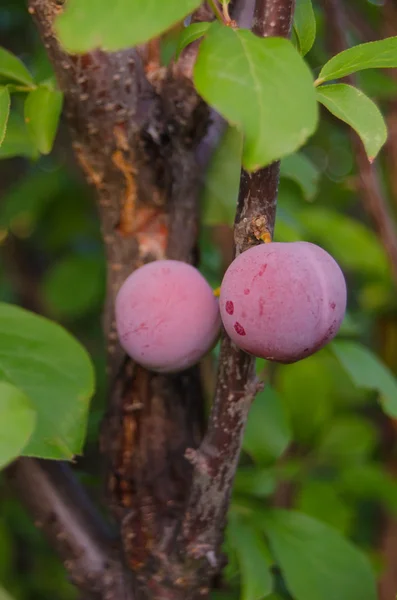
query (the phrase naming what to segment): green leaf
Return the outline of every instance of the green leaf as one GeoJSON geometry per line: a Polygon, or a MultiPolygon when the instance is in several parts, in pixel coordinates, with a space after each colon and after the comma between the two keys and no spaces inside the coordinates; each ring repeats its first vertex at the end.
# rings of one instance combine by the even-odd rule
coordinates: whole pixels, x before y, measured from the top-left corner
{"type": "Polygon", "coordinates": [[[241,133],[237,129],[232,127],[228,127],[212,157],[211,161],[206,174],[201,203],[203,207],[203,223],[207,225],[227,224],[231,226],[234,222],[238,197],[240,180],[242,149],[243,142],[241,133]]]}
{"type": "Polygon", "coordinates": [[[261,498],[269,496],[275,491],[276,483],[274,472],[270,469],[259,469],[256,467],[240,467],[236,473],[233,489],[235,493],[240,494],[249,495],[261,498]]]}
{"type": "Polygon", "coordinates": [[[69,53],[83,53],[98,48],[108,51],[113,51],[138,45],[143,43],[159,35],[184,18],[201,4],[201,0],[167,0],[167,2],[158,2],[158,0],[118,0],[117,4],[105,0],[85,0],[83,4],[80,0],[69,0],[64,11],[55,22],[55,27],[61,43],[69,53]]]}
{"type": "Polygon", "coordinates": [[[357,85],[364,93],[372,98],[391,100],[395,98],[397,94],[397,81],[391,78],[389,73],[377,70],[366,70],[368,71],[363,71],[357,74],[357,85]]]}
{"type": "Polygon", "coordinates": [[[181,52],[184,48],[196,40],[202,37],[206,32],[211,25],[211,22],[200,22],[194,23],[183,29],[178,39],[177,49],[176,50],[175,59],[178,59],[181,52]]]}
{"type": "Polygon", "coordinates": [[[54,459],[70,459],[81,452],[84,441],[89,402],[94,390],[94,372],[89,356],[80,344],[60,326],[44,318],[12,305],[0,303],[0,379],[15,385],[29,397],[37,413],[37,422],[35,430],[22,455],[54,459]]]}
{"type": "Polygon", "coordinates": [[[13,598],[0,584],[0,600],[13,600],[13,598]]]}
{"type": "Polygon", "coordinates": [[[81,316],[101,302],[103,298],[106,276],[105,267],[102,261],[98,259],[71,255],[65,258],[54,265],[47,273],[43,282],[43,292],[44,300],[55,314],[67,317],[81,316]]]}
{"type": "Polygon", "coordinates": [[[370,162],[373,161],[386,141],[387,137],[387,129],[382,115],[376,104],[361,91],[354,87],[346,84],[325,85],[317,89],[317,95],[319,102],[325,106],[332,114],[349,125],[357,132],[363,143],[370,162]]]}
{"type": "Polygon", "coordinates": [[[297,0],[296,5],[294,19],[294,30],[299,46],[300,52],[304,57],[310,50],[314,43],[316,35],[316,21],[311,0],[297,0]]]}
{"type": "Polygon", "coordinates": [[[234,516],[230,518],[228,529],[229,539],[237,556],[237,560],[240,568],[241,584],[242,589],[241,600],[260,600],[271,593],[273,587],[272,576],[268,565],[269,559],[269,552],[262,535],[257,532],[250,524],[245,522],[240,517],[234,516]]]}
{"type": "Polygon", "coordinates": [[[335,417],[324,432],[316,449],[316,455],[321,462],[321,460],[342,466],[349,463],[357,463],[366,461],[377,445],[378,439],[377,431],[374,425],[363,417],[347,415],[349,416],[335,417]]]}
{"type": "Polygon", "coordinates": [[[21,156],[32,159],[38,158],[39,154],[37,148],[31,139],[25,124],[23,118],[14,111],[11,111],[7,125],[7,127],[3,143],[0,147],[0,159],[12,158],[17,156],[21,156]]]}
{"type": "Polygon", "coordinates": [[[377,595],[375,578],[368,558],[335,530],[319,521],[294,511],[270,510],[265,513],[262,523],[272,550],[280,567],[290,593],[297,600],[377,600],[377,595]]]}
{"type": "Polygon", "coordinates": [[[0,380],[0,469],[19,456],[26,445],[34,429],[36,420],[36,414],[31,402],[26,395],[13,385],[0,380]]]}
{"type": "Polygon", "coordinates": [[[25,66],[15,55],[0,47],[0,79],[15,81],[28,86],[34,85],[34,81],[32,76],[25,66]]]}
{"type": "Polygon", "coordinates": [[[313,480],[305,480],[296,498],[296,507],[299,511],[326,523],[344,533],[349,530],[354,518],[354,508],[346,503],[336,488],[333,482],[313,480]]]}
{"type": "Polygon", "coordinates": [[[199,94],[226,119],[242,131],[245,137],[243,160],[245,168],[252,171],[294,152],[299,148],[316,129],[317,121],[317,106],[311,73],[304,61],[290,41],[282,38],[260,38],[247,30],[236,30],[214,23],[210,28],[200,47],[194,71],[194,81],[199,94]]]}
{"type": "Polygon", "coordinates": [[[63,97],[62,93],[46,86],[40,86],[27,95],[25,103],[25,120],[28,129],[35,143],[42,154],[50,154],[57,130],[60,116],[62,109],[63,97]]]}
{"type": "Polygon", "coordinates": [[[326,208],[313,206],[300,209],[298,214],[305,229],[305,238],[320,244],[332,255],[343,268],[368,275],[376,278],[387,277],[390,271],[388,261],[384,250],[374,232],[359,221],[339,212],[333,211],[326,208]]]}
{"type": "Polygon", "coordinates": [[[397,513],[397,483],[394,477],[383,464],[374,462],[368,462],[361,464],[346,465],[346,467],[340,470],[336,484],[344,496],[349,495],[355,499],[360,498],[367,500],[375,500],[380,502],[396,515],[397,513]]]}
{"type": "Polygon", "coordinates": [[[5,137],[9,115],[10,107],[10,95],[8,89],[5,87],[0,86],[0,147],[5,137]]]}
{"type": "Polygon", "coordinates": [[[281,177],[287,178],[293,180],[299,185],[306,200],[310,201],[316,196],[317,192],[320,175],[320,173],[313,163],[302,153],[296,153],[286,157],[281,162],[281,166],[280,173],[281,177]]]}
{"type": "Polygon", "coordinates": [[[355,46],[340,53],[331,58],[323,67],[318,77],[316,84],[318,85],[323,82],[344,77],[361,70],[375,68],[390,68],[397,67],[397,37],[391,37],[378,41],[366,43],[355,46]]]}
{"type": "Polygon", "coordinates": [[[281,366],[277,371],[276,387],[292,427],[294,440],[301,442],[305,445],[312,442],[314,438],[329,420],[332,413],[332,398],[335,391],[334,386],[334,374],[323,351],[308,358],[287,366],[281,366]]]}
{"type": "Polygon", "coordinates": [[[245,432],[243,444],[243,448],[259,465],[266,465],[280,457],[286,449],[291,440],[291,433],[284,412],[283,407],[275,391],[268,384],[265,389],[257,395],[251,407],[245,432]]]}
{"type": "Polygon", "coordinates": [[[350,341],[335,341],[331,343],[330,348],[348,373],[353,381],[358,387],[371,390],[377,390],[380,395],[380,399],[384,412],[393,418],[397,418],[397,381],[389,369],[371,351],[360,344],[350,341]]]}
{"type": "Polygon", "coordinates": [[[43,171],[34,169],[32,172],[26,174],[22,180],[15,183],[2,197],[2,201],[0,205],[0,228],[10,229],[17,235],[20,228],[24,229],[28,231],[33,229],[42,216],[48,205],[58,199],[62,189],[68,189],[68,183],[70,186],[70,175],[62,170],[43,171]]]}

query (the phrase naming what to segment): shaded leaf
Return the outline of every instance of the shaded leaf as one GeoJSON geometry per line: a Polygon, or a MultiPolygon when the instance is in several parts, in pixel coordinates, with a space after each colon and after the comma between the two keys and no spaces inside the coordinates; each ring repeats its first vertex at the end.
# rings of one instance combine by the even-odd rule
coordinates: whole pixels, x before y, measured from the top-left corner
{"type": "Polygon", "coordinates": [[[248,523],[244,522],[239,516],[232,516],[230,520],[228,528],[229,539],[236,554],[240,572],[242,589],[241,600],[259,600],[265,597],[272,592],[273,585],[271,572],[268,566],[269,556],[269,552],[262,535],[248,523]]]}
{"type": "Polygon", "coordinates": [[[270,543],[271,548],[280,567],[291,595],[298,600],[376,600],[377,596],[375,576],[368,560],[358,549],[331,527],[306,515],[294,511],[270,510],[263,514],[262,525],[270,543]]]}
{"type": "Polygon", "coordinates": [[[232,124],[243,131],[245,140],[244,144],[243,163],[246,169],[251,171],[292,153],[301,146],[314,131],[317,124],[317,106],[311,73],[306,64],[289,40],[281,38],[260,38],[247,30],[236,30],[214,23],[210,28],[200,47],[194,71],[194,81],[199,94],[232,124]]]}
{"type": "Polygon", "coordinates": [[[300,53],[304,56],[309,52],[313,45],[316,35],[316,21],[311,0],[297,0],[294,17],[294,31],[299,45],[300,53]]]}
{"type": "Polygon", "coordinates": [[[259,465],[266,465],[280,457],[287,447],[291,439],[291,434],[288,423],[286,419],[283,407],[277,394],[268,384],[264,390],[257,395],[251,407],[245,432],[243,443],[243,448],[259,465]]]}
{"type": "Polygon", "coordinates": [[[378,441],[377,429],[373,424],[363,417],[353,416],[343,416],[334,418],[324,432],[316,449],[316,453],[319,459],[342,465],[350,463],[356,463],[365,461],[374,450],[378,441]]]}
{"type": "Polygon", "coordinates": [[[2,144],[0,147],[0,159],[5,159],[20,156],[33,159],[38,157],[39,153],[28,132],[24,120],[15,112],[11,111],[7,125],[6,133],[2,144]]]}
{"type": "Polygon", "coordinates": [[[343,268],[367,274],[377,278],[388,276],[390,270],[385,252],[374,232],[362,223],[344,214],[324,208],[311,206],[313,207],[300,209],[298,214],[306,231],[304,236],[325,247],[343,268]]]}
{"type": "Polygon", "coordinates": [[[35,144],[42,154],[50,154],[53,144],[55,138],[62,109],[63,97],[62,93],[58,91],[45,86],[41,86],[28,94],[25,103],[25,122],[35,144]]]}
{"type": "Polygon", "coordinates": [[[2,144],[5,137],[9,115],[10,109],[10,95],[8,89],[0,86],[0,145],[2,144]]]}
{"type": "Polygon", "coordinates": [[[48,172],[35,169],[26,175],[21,181],[16,183],[3,195],[0,207],[0,228],[10,229],[17,234],[21,225],[26,230],[32,229],[40,219],[47,206],[57,198],[61,190],[67,186],[69,181],[68,174],[61,170],[48,172]]]}
{"type": "Polygon", "coordinates": [[[19,456],[26,445],[34,429],[36,420],[36,414],[31,402],[26,395],[13,385],[0,380],[0,469],[19,456]]]}
{"type": "Polygon", "coordinates": [[[227,224],[231,226],[234,222],[239,189],[242,151],[243,142],[241,133],[237,129],[232,127],[228,127],[212,157],[211,162],[207,171],[204,184],[202,200],[203,210],[203,223],[207,225],[227,224]]]}
{"type": "Polygon", "coordinates": [[[15,55],[4,48],[0,47],[0,79],[15,81],[28,86],[34,85],[33,77],[25,66],[15,55]]]}
{"type": "Polygon", "coordinates": [[[57,263],[49,270],[44,279],[42,289],[45,301],[56,314],[70,317],[83,315],[102,301],[104,294],[106,276],[105,267],[102,261],[94,258],[75,256],[69,256],[57,263]]]}
{"type": "Polygon", "coordinates": [[[388,68],[397,67],[397,37],[390,37],[383,40],[361,44],[348,49],[334,56],[325,64],[321,70],[316,83],[319,84],[325,81],[341,78],[361,70],[373,68],[388,68]]]}
{"type": "Polygon", "coordinates": [[[280,173],[281,177],[289,178],[297,183],[301,189],[306,200],[313,200],[317,193],[320,173],[313,163],[302,153],[296,153],[282,159],[281,164],[280,173]]]}
{"type": "Polygon", "coordinates": [[[276,480],[274,472],[270,469],[260,469],[256,467],[240,467],[236,473],[233,491],[239,494],[246,494],[258,497],[266,497],[272,494],[275,490],[276,484],[276,480]]]}
{"type": "Polygon", "coordinates": [[[156,0],[119,0],[116,4],[106,0],[85,0],[83,4],[80,0],[69,0],[63,13],[57,18],[55,26],[62,45],[69,53],[83,53],[98,48],[109,51],[113,51],[138,45],[143,43],[159,35],[184,18],[201,4],[201,0],[169,0],[160,3],[156,0]]]}
{"type": "Polygon", "coordinates": [[[56,459],[70,459],[81,452],[84,441],[89,402],[94,390],[94,376],[93,369],[89,356],[80,344],[60,326],[44,318],[12,305],[0,303],[0,379],[16,386],[29,397],[37,413],[36,427],[22,455],[56,459]]]}
{"type": "Polygon", "coordinates": [[[184,48],[196,40],[202,37],[207,31],[211,24],[210,22],[197,22],[199,23],[194,23],[183,29],[178,39],[178,42],[175,57],[177,59],[184,48]]]}
{"type": "Polygon", "coordinates": [[[304,444],[310,443],[322,430],[324,426],[329,420],[333,410],[332,399],[335,392],[334,383],[334,373],[327,360],[327,356],[322,351],[303,360],[287,366],[281,366],[277,372],[276,388],[284,408],[287,413],[293,432],[293,439],[304,444]]]}
{"type": "Polygon", "coordinates": [[[380,399],[384,412],[392,417],[397,418],[397,383],[396,379],[386,365],[383,364],[375,354],[365,347],[358,343],[351,341],[333,341],[330,346],[335,355],[346,370],[355,384],[361,388],[373,390],[377,390],[380,394],[380,399]]]}
{"type": "Polygon", "coordinates": [[[349,125],[357,132],[363,143],[369,159],[372,163],[386,141],[387,137],[387,130],[385,122],[381,113],[376,104],[361,91],[354,87],[346,84],[325,85],[317,89],[317,96],[319,101],[335,116],[349,125]]]}
{"type": "Polygon", "coordinates": [[[299,511],[326,523],[337,529],[342,533],[346,533],[350,529],[354,516],[354,508],[346,503],[336,488],[333,482],[311,480],[303,482],[302,486],[296,498],[296,507],[299,511]]]}

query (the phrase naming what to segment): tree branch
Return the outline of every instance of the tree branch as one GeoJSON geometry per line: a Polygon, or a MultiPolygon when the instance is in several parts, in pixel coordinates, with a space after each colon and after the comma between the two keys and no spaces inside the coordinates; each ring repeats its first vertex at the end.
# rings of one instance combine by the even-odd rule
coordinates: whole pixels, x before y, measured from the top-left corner
{"type": "MultiPolygon", "coordinates": [[[[187,507],[181,535],[190,557],[201,558],[207,582],[210,574],[219,570],[222,560],[219,554],[234,477],[239,458],[244,430],[251,403],[260,386],[255,375],[255,358],[237,348],[224,333],[221,346],[217,386],[207,432],[199,450],[186,453],[194,466],[192,490],[187,507]]],[[[242,171],[238,204],[234,230],[235,250],[236,256],[257,243],[263,234],[273,234],[279,176],[279,162],[252,174],[242,171]]],[[[258,35],[289,35],[292,21],[294,1],[290,0],[256,1],[253,31],[258,35]]]]}
{"type": "Polygon", "coordinates": [[[168,546],[181,518],[190,484],[192,467],[184,457],[186,447],[197,447],[201,440],[203,427],[203,399],[198,367],[194,367],[180,374],[167,376],[149,372],[132,362],[118,345],[114,321],[114,301],[120,286],[133,269],[150,260],[169,257],[191,262],[195,261],[199,216],[199,183],[200,175],[196,155],[208,125],[208,108],[196,93],[189,78],[177,70],[160,68],[146,72],[144,61],[137,50],[128,50],[109,54],[99,51],[77,56],[67,55],[59,45],[53,31],[53,20],[62,9],[50,0],[30,0],[29,8],[35,19],[65,98],[65,111],[71,130],[75,152],[87,178],[96,188],[108,266],[108,288],[105,324],[108,341],[110,385],[110,400],[101,438],[101,449],[106,462],[108,503],[119,524],[126,561],[150,596],[163,597],[178,584],[178,563],[170,564],[168,546]]]}
{"type": "MultiPolygon", "coordinates": [[[[364,206],[373,223],[388,257],[394,280],[397,284],[397,235],[387,201],[383,193],[376,166],[370,164],[362,143],[358,136],[352,131],[351,137],[359,178],[361,195],[364,206]]],[[[348,47],[345,35],[346,27],[344,10],[339,0],[323,0],[323,4],[329,36],[329,46],[333,53],[339,53],[348,47]]],[[[345,78],[347,83],[354,85],[355,81],[353,75],[345,78]]]]}
{"type": "Polygon", "coordinates": [[[123,567],[109,533],[104,527],[102,520],[86,496],[76,482],[69,468],[61,463],[25,458],[21,458],[12,464],[6,471],[7,478],[25,506],[34,517],[36,526],[41,529],[54,549],[58,552],[73,583],[86,593],[92,595],[99,600],[131,600],[135,597],[132,592],[131,576],[123,567]]]}

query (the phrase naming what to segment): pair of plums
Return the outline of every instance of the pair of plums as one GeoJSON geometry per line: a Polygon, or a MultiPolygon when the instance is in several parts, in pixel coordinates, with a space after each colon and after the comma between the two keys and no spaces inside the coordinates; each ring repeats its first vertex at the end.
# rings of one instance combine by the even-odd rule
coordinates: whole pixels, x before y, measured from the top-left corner
{"type": "Polygon", "coordinates": [[[161,260],[146,264],[132,273],[120,288],[116,301],[116,323],[120,343],[128,355],[141,365],[158,372],[177,372],[189,367],[201,359],[214,345],[219,335],[221,322],[233,342],[241,349],[255,356],[283,363],[291,363],[307,357],[326,345],[338,332],[345,313],[347,296],[345,279],[339,266],[327,252],[318,246],[307,242],[281,243],[273,242],[255,246],[239,255],[230,265],[223,278],[219,300],[205,279],[197,269],[187,263],[171,260],[161,260]]]}

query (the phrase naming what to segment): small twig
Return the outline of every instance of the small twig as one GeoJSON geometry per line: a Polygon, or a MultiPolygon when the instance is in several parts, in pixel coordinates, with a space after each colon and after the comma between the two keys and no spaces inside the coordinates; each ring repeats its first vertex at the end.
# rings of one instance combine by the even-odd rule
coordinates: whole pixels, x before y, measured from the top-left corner
{"type": "Polygon", "coordinates": [[[226,23],[225,17],[224,14],[220,8],[218,2],[218,0],[208,0],[208,2],[212,9],[217,19],[221,22],[226,23]]]}
{"type": "MultiPolygon", "coordinates": [[[[383,193],[376,166],[370,164],[362,143],[356,134],[352,132],[351,137],[359,178],[361,194],[365,209],[371,218],[388,257],[395,283],[397,283],[397,234],[387,201],[383,193]]],[[[326,17],[327,27],[329,34],[329,47],[335,53],[339,53],[348,47],[345,34],[346,28],[344,10],[340,0],[323,0],[323,5],[326,17]]],[[[353,75],[345,78],[346,82],[355,85],[355,80],[353,75]]]]}
{"type": "Polygon", "coordinates": [[[76,481],[68,467],[60,463],[23,458],[13,463],[6,471],[6,475],[12,487],[18,494],[24,505],[34,517],[36,526],[42,530],[52,546],[58,553],[73,583],[83,591],[101,600],[134,600],[129,573],[123,568],[121,560],[113,548],[113,540],[100,517],[76,481]]]}

